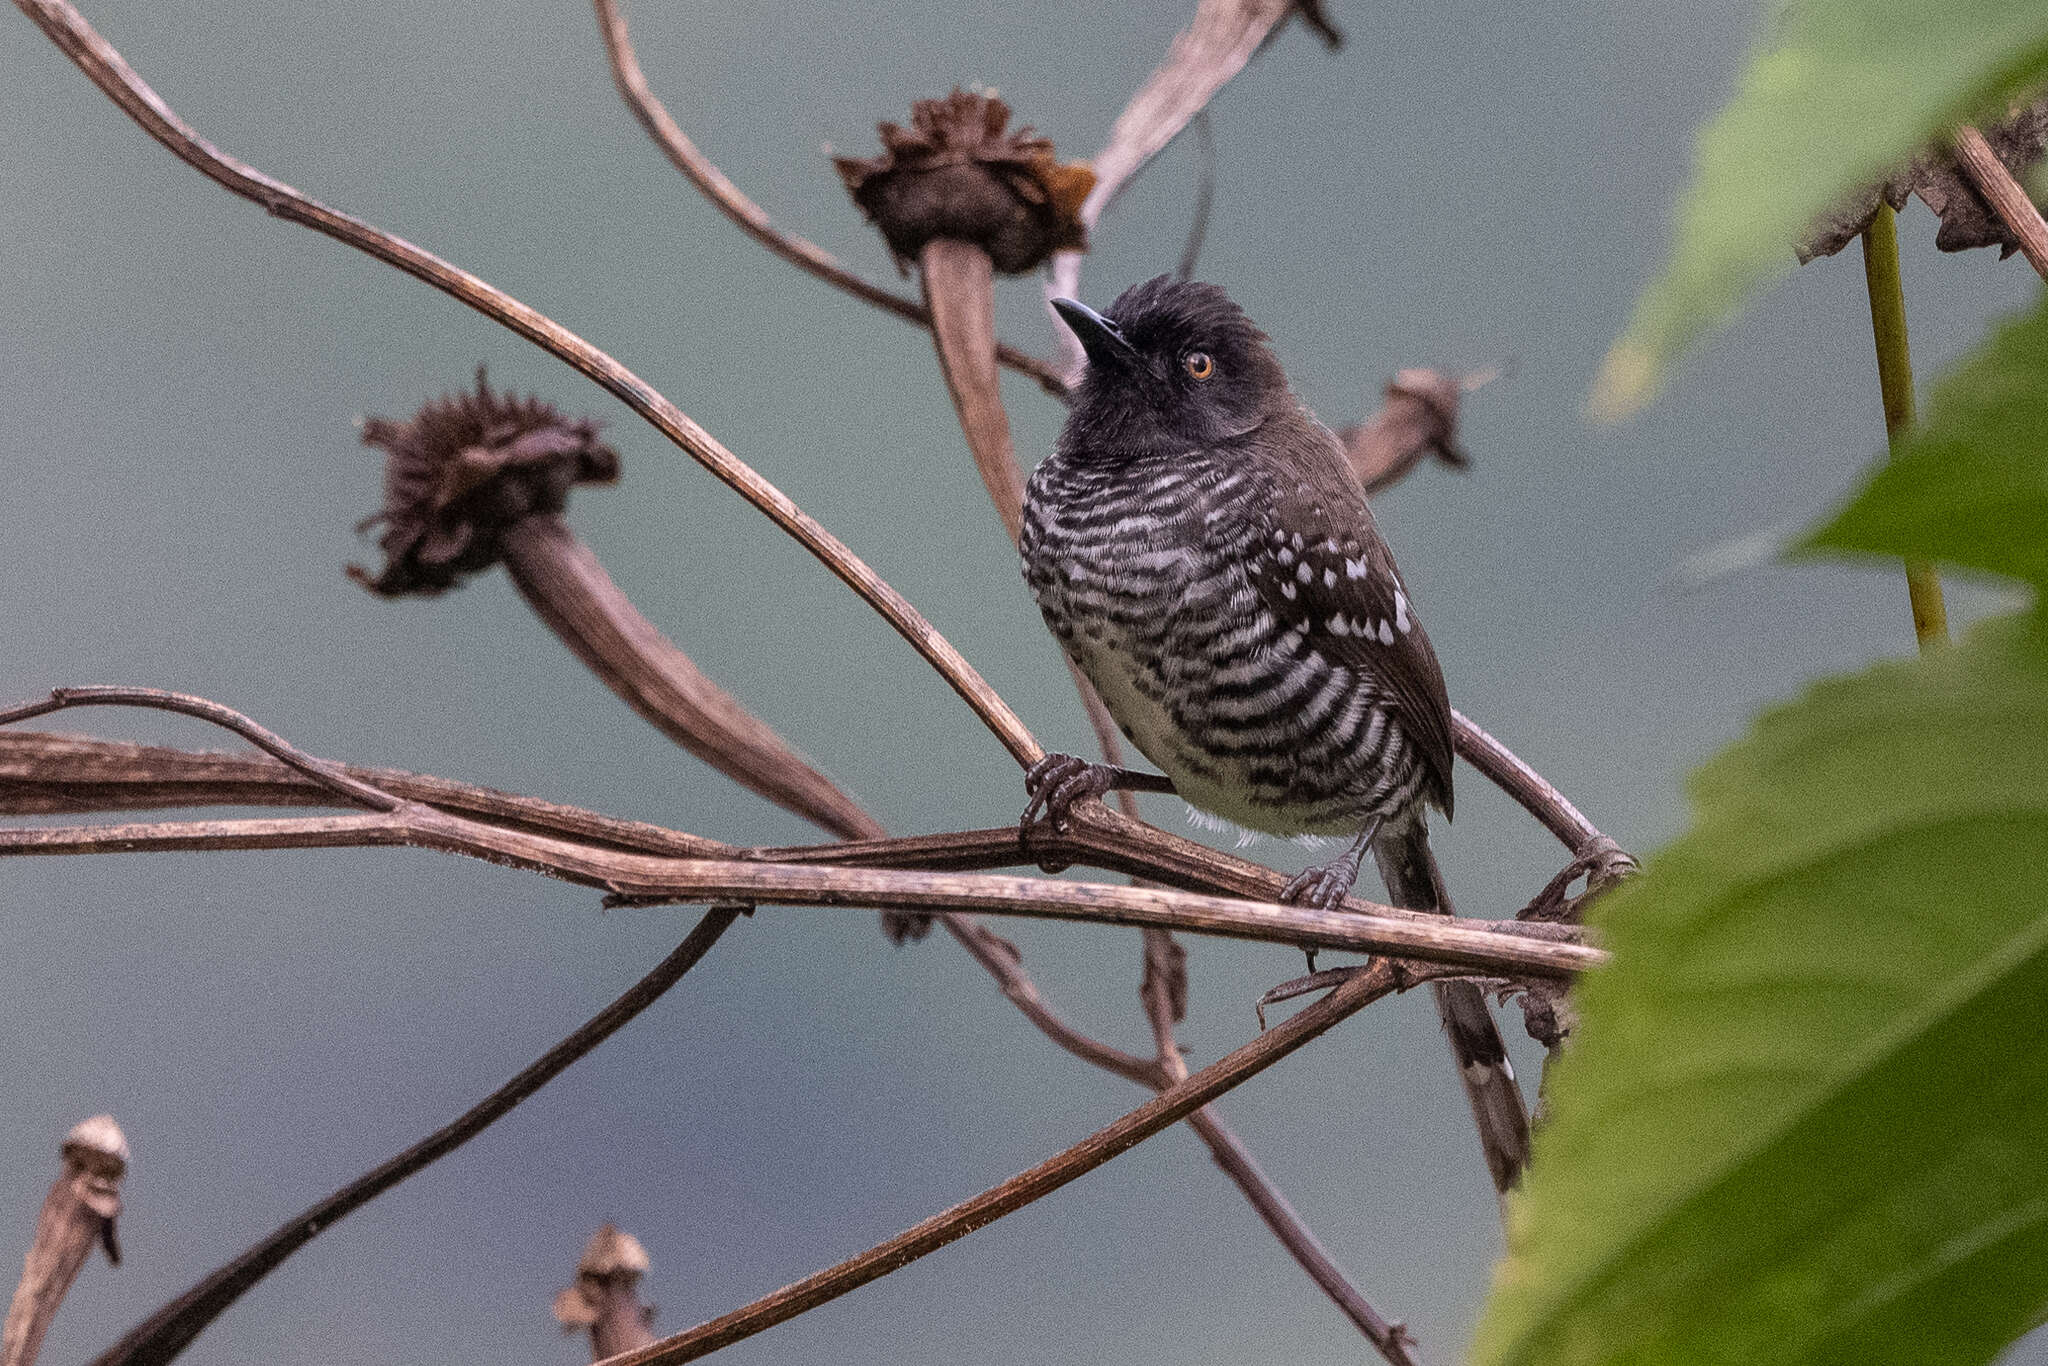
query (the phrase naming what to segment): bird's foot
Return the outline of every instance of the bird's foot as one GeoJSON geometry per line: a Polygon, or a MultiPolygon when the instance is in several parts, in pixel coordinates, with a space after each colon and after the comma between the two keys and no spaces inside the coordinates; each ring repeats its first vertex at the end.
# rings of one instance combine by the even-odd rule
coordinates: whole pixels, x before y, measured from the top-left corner
{"type": "Polygon", "coordinates": [[[1099,797],[1115,785],[1118,770],[1106,765],[1092,763],[1071,755],[1053,753],[1046,755],[1030,767],[1025,777],[1028,801],[1019,823],[1020,829],[1027,829],[1042,814],[1056,830],[1064,830],[1070,809],[1077,802],[1090,797],[1099,797]]]}
{"type": "Polygon", "coordinates": [[[1338,987],[1361,971],[1365,971],[1369,965],[1351,965],[1316,972],[1281,984],[1263,994],[1254,1005],[1261,1032],[1267,1028],[1265,1011],[1268,1006],[1316,991],[1338,987]]]}
{"type": "Polygon", "coordinates": [[[1356,881],[1358,870],[1357,863],[1346,856],[1325,864],[1311,866],[1295,876],[1282,890],[1279,900],[1284,904],[1305,906],[1323,910],[1332,910],[1340,907],[1356,881]]]}
{"type": "MultiPolygon", "coordinates": [[[[1324,910],[1338,909],[1351,891],[1358,877],[1362,859],[1382,823],[1375,818],[1357,837],[1345,853],[1327,862],[1304,869],[1286,884],[1278,898],[1283,904],[1299,905],[1324,910]]],[[[1313,957],[1311,953],[1310,966],[1313,973],[1313,957]]]]}
{"type": "Polygon", "coordinates": [[[1609,839],[1602,837],[1590,850],[1565,866],[1527,906],[1517,912],[1515,919],[1569,923],[1578,923],[1588,901],[1624,880],[1640,869],[1637,860],[1609,839]],[[1570,890],[1580,877],[1585,877],[1585,889],[1575,897],[1570,890]]]}

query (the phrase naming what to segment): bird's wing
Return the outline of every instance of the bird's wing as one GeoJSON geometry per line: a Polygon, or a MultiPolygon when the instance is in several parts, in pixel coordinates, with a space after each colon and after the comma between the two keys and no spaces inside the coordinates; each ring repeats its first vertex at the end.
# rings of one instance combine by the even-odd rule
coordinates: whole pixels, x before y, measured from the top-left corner
{"type": "Polygon", "coordinates": [[[1310,642],[1327,657],[1368,679],[1378,701],[1396,713],[1404,735],[1430,769],[1431,793],[1448,816],[1451,811],[1453,745],[1450,708],[1441,669],[1363,495],[1347,477],[1300,479],[1276,470],[1263,532],[1249,572],[1267,608],[1283,623],[1303,627],[1310,642]]]}

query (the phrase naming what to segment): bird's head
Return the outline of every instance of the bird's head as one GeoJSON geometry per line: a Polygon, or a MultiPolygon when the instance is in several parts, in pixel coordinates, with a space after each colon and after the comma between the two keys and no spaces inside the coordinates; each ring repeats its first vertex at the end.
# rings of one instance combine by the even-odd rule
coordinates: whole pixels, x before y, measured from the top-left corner
{"type": "Polygon", "coordinates": [[[1258,428],[1276,405],[1292,403],[1284,373],[1268,347],[1266,337],[1219,286],[1161,276],[1127,289],[1103,315],[1068,297],[1053,300],[1052,306],[1080,341],[1087,359],[1067,427],[1069,445],[1099,451],[1114,450],[1135,454],[1168,446],[1209,446],[1240,437],[1258,428]]]}

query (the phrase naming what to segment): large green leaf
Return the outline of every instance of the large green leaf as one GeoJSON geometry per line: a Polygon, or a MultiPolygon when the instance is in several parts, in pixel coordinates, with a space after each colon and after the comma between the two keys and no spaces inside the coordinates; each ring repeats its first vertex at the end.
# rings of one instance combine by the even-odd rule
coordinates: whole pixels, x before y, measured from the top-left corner
{"type": "Polygon", "coordinates": [[[1700,134],[1692,180],[1679,205],[1670,262],[1639,300],[1629,329],[1611,351],[1593,393],[1594,411],[1611,416],[1646,403],[1681,349],[1731,319],[1755,287],[1792,266],[1794,244],[1823,212],[1968,116],[1991,109],[2048,73],[2048,5],[2039,0],[1793,0],[1744,73],[1734,98],[1700,134]]]}
{"type": "Polygon", "coordinates": [[[1811,538],[1810,546],[1947,560],[2048,586],[2048,298],[2032,312],[2005,325],[1936,388],[1927,418],[1889,462],[1880,465],[1851,503],[1811,538]]]}
{"type": "Polygon", "coordinates": [[[1601,908],[1596,919],[1615,958],[1581,988],[1582,1028],[1552,1079],[1551,1112],[1523,1193],[1512,1202],[1510,1244],[1474,1352],[1482,1366],[1610,1366],[1615,1363],[1982,1363],[2048,1304],[2048,640],[2037,618],[1988,627],[1954,650],[1826,683],[1761,719],[1748,736],[1695,777],[1696,827],[1601,908]]]}

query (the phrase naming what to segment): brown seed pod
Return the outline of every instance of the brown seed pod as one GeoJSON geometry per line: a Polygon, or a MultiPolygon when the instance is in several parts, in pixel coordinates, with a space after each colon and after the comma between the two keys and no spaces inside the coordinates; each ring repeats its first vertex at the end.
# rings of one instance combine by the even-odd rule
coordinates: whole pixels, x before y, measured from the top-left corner
{"type": "Polygon", "coordinates": [[[883,234],[900,268],[906,271],[926,243],[939,238],[969,242],[984,249],[998,271],[1013,275],[1034,269],[1058,250],[1085,250],[1085,230],[1078,213],[1095,179],[1086,163],[1058,163],[1051,142],[1025,127],[1006,133],[1010,107],[995,96],[955,89],[947,98],[915,101],[909,129],[886,121],[877,126],[885,151],[875,158],[834,157],[834,163],[856,203],[883,234]]]}
{"type": "Polygon", "coordinates": [[[349,575],[379,596],[435,595],[499,561],[503,533],[531,516],[559,513],[565,508],[569,489],[576,484],[616,482],[620,467],[618,454],[598,440],[600,424],[591,420],[569,420],[544,401],[492,392],[480,366],[475,392],[454,395],[426,404],[409,422],[372,418],[362,424],[362,441],[387,452],[385,507],[357,530],[383,525],[379,543],[387,559],[381,574],[350,565],[349,575]]]}

